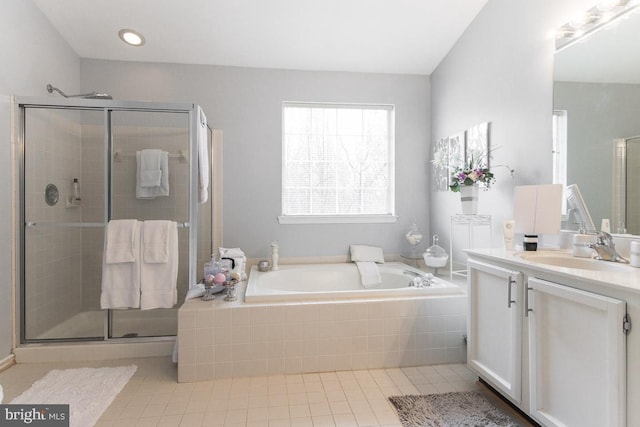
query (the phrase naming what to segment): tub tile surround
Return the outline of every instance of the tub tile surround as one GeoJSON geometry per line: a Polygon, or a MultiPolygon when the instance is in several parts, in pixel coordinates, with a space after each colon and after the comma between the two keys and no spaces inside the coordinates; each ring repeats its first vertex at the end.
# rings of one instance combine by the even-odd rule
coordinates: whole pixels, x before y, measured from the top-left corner
{"type": "Polygon", "coordinates": [[[189,300],[178,311],[178,382],[206,381],[218,378],[310,373],[332,371],[407,367],[411,366],[465,362],[466,350],[463,337],[466,332],[466,295],[455,295],[408,298],[260,304],[247,304],[242,301],[246,284],[238,286],[238,302],[225,302],[221,293],[215,301],[189,300]]]}

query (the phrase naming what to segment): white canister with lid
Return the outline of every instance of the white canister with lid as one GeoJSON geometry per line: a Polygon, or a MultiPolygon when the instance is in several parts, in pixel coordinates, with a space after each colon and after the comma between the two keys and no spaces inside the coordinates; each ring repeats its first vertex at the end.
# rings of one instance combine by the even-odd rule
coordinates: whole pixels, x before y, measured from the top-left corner
{"type": "Polygon", "coordinates": [[[632,241],[630,245],[630,262],[631,266],[640,268],[640,242],[636,241],[632,241]]]}
{"type": "Polygon", "coordinates": [[[590,243],[596,243],[596,235],[580,234],[575,234],[573,237],[572,251],[572,255],[575,257],[591,258],[594,254],[594,251],[587,245],[590,243]]]}

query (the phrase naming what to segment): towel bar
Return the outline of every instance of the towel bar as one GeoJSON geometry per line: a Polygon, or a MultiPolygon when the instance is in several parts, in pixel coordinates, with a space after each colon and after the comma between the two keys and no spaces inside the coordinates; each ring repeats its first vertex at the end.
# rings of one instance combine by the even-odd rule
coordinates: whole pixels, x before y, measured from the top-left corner
{"type": "MultiPolygon", "coordinates": [[[[67,222],[26,222],[25,225],[26,228],[33,228],[37,226],[50,226],[73,227],[103,227],[106,225],[103,223],[85,223],[77,222],[79,223],[67,222]]],[[[177,222],[177,228],[190,228],[190,223],[188,222],[177,222]]]]}
{"type": "MultiPolygon", "coordinates": [[[[135,157],[137,153],[133,152],[123,152],[116,150],[113,154],[113,162],[121,162],[123,157],[135,157]]],[[[169,153],[169,158],[178,158],[181,163],[187,163],[189,160],[188,155],[186,150],[180,150],[176,153],[169,153]]]]}

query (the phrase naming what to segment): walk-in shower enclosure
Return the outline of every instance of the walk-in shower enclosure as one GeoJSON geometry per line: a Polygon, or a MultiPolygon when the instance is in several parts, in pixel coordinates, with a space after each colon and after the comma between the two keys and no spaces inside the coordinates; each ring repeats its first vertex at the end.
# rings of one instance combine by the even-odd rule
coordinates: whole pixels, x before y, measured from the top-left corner
{"type": "Polygon", "coordinates": [[[211,254],[211,202],[198,204],[198,153],[196,137],[198,109],[194,104],[168,104],[76,99],[40,99],[18,98],[16,102],[20,134],[18,158],[19,168],[19,261],[19,335],[22,343],[57,341],[98,340],[171,336],[177,333],[177,308],[183,301],[189,284],[197,282],[198,265],[211,254]],[[102,266],[105,226],[112,219],[169,220],[178,222],[179,243],[178,304],[175,308],[142,311],[138,309],[101,310],[100,303],[102,266]],[[136,152],[145,149],[160,149],[169,152],[169,196],[152,199],[136,199],[136,152]],[[74,196],[74,180],[80,192],[74,196]],[[198,234],[205,237],[198,243],[198,234]]]}

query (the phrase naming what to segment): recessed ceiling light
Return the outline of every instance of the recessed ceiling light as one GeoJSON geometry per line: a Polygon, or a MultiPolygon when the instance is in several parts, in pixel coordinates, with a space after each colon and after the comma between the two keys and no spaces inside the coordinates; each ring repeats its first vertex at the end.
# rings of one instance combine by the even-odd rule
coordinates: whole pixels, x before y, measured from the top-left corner
{"type": "Polygon", "coordinates": [[[121,29],[118,33],[120,39],[129,45],[134,46],[141,46],[145,44],[145,38],[139,33],[133,30],[127,29],[121,29]]]}

